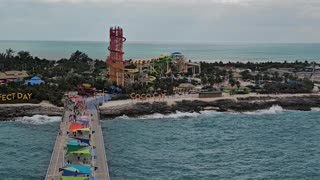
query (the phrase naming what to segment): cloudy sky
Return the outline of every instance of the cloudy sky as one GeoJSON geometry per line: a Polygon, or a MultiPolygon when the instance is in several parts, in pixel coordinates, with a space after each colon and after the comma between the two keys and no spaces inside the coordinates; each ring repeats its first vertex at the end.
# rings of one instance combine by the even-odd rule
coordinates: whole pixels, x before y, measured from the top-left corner
{"type": "Polygon", "coordinates": [[[61,40],[84,41],[106,41],[108,37],[108,30],[110,26],[118,25],[124,28],[126,37],[130,41],[192,42],[199,43],[205,42],[209,43],[224,42],[320,42],[320,0],[0,0],[0,40],[61,40]]]}

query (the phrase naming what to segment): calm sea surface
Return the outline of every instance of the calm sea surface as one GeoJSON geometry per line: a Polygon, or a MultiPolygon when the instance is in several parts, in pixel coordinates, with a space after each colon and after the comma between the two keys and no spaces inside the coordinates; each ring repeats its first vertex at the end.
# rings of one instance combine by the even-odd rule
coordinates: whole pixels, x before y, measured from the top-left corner
{"type": "MultiPolygon", "coordinates": [[[[224,44],[168,44],[146,43],[140,43],[126,42],[124,46],[125,56],[126,59],[143,59],[156,58],[162,54],[167,55],[177,51],[182,52],[189,59],[197,61],[203,60],[214,61],[240,61],[244,62],[251,61],[257,62],[266,61],[294,61],[296,60],[303,61],[307,60],[320,62],[320,44],[234,44],[230,43],[224,44]]],[[[16,51],[24,50],[30,52],[36,56],[49,59],[53,59],[68,58],[72,52],[79,50],[88,54],[91,58],[104,59],[108,56],[108,42],[78,42],[46,41],[0,41],[0,52],[4,52],[6,49],[11,48],[16,51]]]]}
{"type": "MultiPolygon", "coordinates": [[[[224,179],[229,180],[254,179],[275,180],[273,179],[298,180],[302,179],[315,180],[320,179],[320,112],[283,111],[279,106],[270,109],[243,114],[232,114],[209,112],[204,112],[200,115],[193,113],[180,113],[163,116],[159,114],[132,119],[124,117],[102,122],[111,179],[116,180],[144,180],[157,179],[161,180],[176,179],[189,180],[224,179]]],[[[47,169],[59,124],[57,119],[47,122],[41,117],[33,117],[15,122],[0,122],[0,178],[7,180],[40,180],[44,178],[47,169]]]]}

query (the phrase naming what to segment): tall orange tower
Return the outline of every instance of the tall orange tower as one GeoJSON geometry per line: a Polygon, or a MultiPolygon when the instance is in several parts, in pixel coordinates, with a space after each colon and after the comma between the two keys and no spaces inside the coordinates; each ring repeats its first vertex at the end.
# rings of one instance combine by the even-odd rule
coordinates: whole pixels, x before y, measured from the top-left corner
{"type": "Polygon", "coordinates": [[[124,70],[123,53],[124,55],[123,48],[123,44],[126,40],[126,39],[123,35],[123,29],[119,27],[111,27],[109,32],[110,36],[110,43],[108,49],[110,54],[109,55],[106,60],[106,64],[109,66],[108,73],[109,78],[113,83],[114,81],[117,85],[121,85],[124,86],[124,70]]]}

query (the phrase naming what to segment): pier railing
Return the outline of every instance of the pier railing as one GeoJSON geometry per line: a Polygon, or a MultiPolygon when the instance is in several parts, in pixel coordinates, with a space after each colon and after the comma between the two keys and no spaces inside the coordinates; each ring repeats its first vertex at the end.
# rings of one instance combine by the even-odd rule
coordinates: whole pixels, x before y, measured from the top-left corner
{"type": "MultiPolygon", "coordinates": [[[[106,147],[104,143],[104,140],[102,130],[101,123],[101,118],[99,106],[98,104],[95,104],[95,106],[97,114],[97,119],[99,122],[100,127],[99,127],[101,130],[99,132],[101,133],[98,135],[102,137],[102,143],[101,141],[102,147],[106,148],[104,147],[106,147]]],[[[108,166],[106,153],[104,153],[105,158],[106,162],[105,161],[106,165],[107,171],[107,176],[110,177],[108,166]]]]}
{"type": "MultiPolygon", "coordinates": [[[[54,154],[53,151],[54,153],[54,149],[58,144],[58,140],[59,132],[58,135],[57,134],[55,142],[54,147],[51,153],[51,159],[50,157],[49,167],[51,163],[52,163],[54,154]]],[[[46,174],[45,179],[48,179],[49,168],[47,168],[47,170],[46,174]]]]}
{"type": "MultiPolygon", "coordinates": [[[[58,147],[58,142],[59,144],[58,139],[59,141],[59,136],[63,134],[60,132],[61,125],[60,123],[59,125],[59,130],[57,135],[55,141],[54,147],[51,153],[51,159],[50,157],[49,167],[51,163],[52,164],[53,159],[54,157],[54,153],[53,153],[55,148],[58,147]]],[[[61,123],[65,120],[63,120],[65,115],[66,110],[66,106],[67,106],[65,102],[64,104],[64,108],[61,118],[61,123]]],[[[49,168],[47,168],[47,170],[46,174],[45,179],[48,179],[49,168]]],[[[63,163],[65,162],[62,162],[62,164],[61,168],[64,164],[63,163]]]]}

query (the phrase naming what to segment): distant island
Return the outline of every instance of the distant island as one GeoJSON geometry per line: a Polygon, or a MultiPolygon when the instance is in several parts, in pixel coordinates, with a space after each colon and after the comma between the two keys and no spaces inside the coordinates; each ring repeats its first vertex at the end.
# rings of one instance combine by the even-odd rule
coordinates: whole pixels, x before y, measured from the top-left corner
{"type": "MultiPolygon", "coordinates": [[[[148,101],[144,101],[141,95],[156,94],[164,94],[169,97],[172,96],[198,96],[199,93],[214,92],[220,96],[223,94],[233,95],[244,94],[310,94],[319,92],[320,76],[320,69],[318,64],[306,61],[304,62],[297,61],[293,62],[263,62],[257,63],[249,62],[245,63],[237,62],[230,62],[226,63],[220,62],[202,62],[194,63],[187,59],[180,53],[176,52],[170,55],[165,56],[161,56],[152,60],[125,60],[125,71],[129,74],[134,74],[133,80],[129,83],[113,82],[110,73],[108,65],[105,61],[91,58],[85,53],[79,51],[73,52],[69,58],[65,58],[55,61],[32,56],[30,52],[22,51],[16,52],[11,49],[7,49],[6,52],[0,53],[0,94],[4,95],[12,93],[32,93],[32,98],[28,99],[17,99],[9,101],[4,101],[0,99],[1,104],[27,103],[36,104],[45,101],[49,102],[58,107],[63,107],[63,98],[66,93],[77,91],[78,84],[89,84],[96,89],[96,93],[101,92],[112,94],[114,100],[118,100],[133,99],[132,94],[139,94],[139,97],[134,96],[134,99],[140,98],[142,103],[148,101]],[[154,67],[154,70],[146,69],[145,63],[152,63],[153,61],[156,63],[164,62],[165,68],[154,67]],[[187,66],[185,70],[179,67],[179,63],[187,66]]],[[[121,81],[123,82],[130,77],[121,77],[121,81]]],[[[55,114],[60,111],[55,109],[55,114]]]]}

